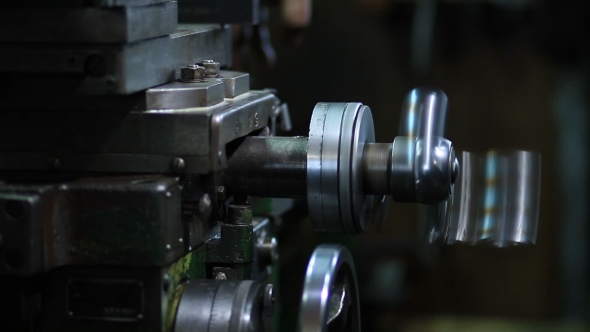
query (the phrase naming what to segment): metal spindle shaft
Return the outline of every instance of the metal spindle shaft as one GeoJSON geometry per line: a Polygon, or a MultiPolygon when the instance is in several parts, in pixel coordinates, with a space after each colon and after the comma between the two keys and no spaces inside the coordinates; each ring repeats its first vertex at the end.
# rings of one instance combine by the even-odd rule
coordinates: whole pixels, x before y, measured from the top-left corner
{"type": "Polygon", "coordinates": [[[308,137],[247,137],[231,155],[228,159],[228,167],[224,176],[224,184],[230,193],[237,194],[246,194],[251,196],[283,198],[305,198],[307,194],[307,161],[308,137]]]}

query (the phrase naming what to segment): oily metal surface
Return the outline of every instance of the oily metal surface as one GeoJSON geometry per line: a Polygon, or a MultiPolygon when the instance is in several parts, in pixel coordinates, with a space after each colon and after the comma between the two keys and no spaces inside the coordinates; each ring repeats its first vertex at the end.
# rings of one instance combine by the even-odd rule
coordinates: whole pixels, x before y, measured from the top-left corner
{"type": "Polygon", "coordinates": [[[322,145],[321,170],[321,187],[323,207],[323,221],[326,231],[340,233],[344,231],[340,212],[339,187],[339,179],[340,143],[342,123],[345,109],[347,104],[341,103],[336,104],[332,103],[326,116],[322,145]]]}
{"type": "Polygon", "coordinates": [[[213,59],[223,66],[231,64],[231,35],[229,27],[216,25],[181,25],[174,34],[149,39],[141,42],[125,44],[101,44],[65,43],[44,45],[40,44],[0,43],[0,73],[28,73],[36,75],[53,75],[56,84],[60,82],[62,74],[78,74],[76,88],[79,93],[96,95],[113,94],[126,95],[176,80],[180,67],[207,59],[213,59]]]}
{"type": "Polygon", "coordinates": [[[354,234],[362,231],[366,228],[370,218],[370,211],[373,205],[373,198],[365,196],[362,181],[362,166],[365,143],[374,142],[374,128],[370,109],[360,103],[319,103],[314,110],[310,126],[307,172],[308,200],[310,215],[318,230],[336,233],[354,234]]]}
{"type": "Polygon", "coordinates": [[[64,111],[58,113],[10,111],[0,112],[0,170],[51,170],[49,159],[59,159],[59,171],[148,172],[204,173],[224,168],[227,164],[225,146],[228,142],[265,127],[272,121],[279,101],[270,91],[253,91],[232,99],[228,99],[212,107],[177,110],[154,111],[81,113],[64,111]],[[184,162],[182,168],[174,167],[173,161],[180,157],[184,162]]]}
{"type": "Polygon", "coordinates": [[[13,7],[0,10],[0,42],[46,42],[75,43],[79,42],[88,43],[128,43],[171,34],[175,33],[177,28],[177,2],[170,1],[151,5],[109,8],[92,7],[80,8],[71,8],[61,7],[47,8],[39,7],[34,9],[13,7]]]}
{"type": "Polygon", "coordinates": [[[189,282],[185,287],[179,306],[174,332],[259,332],[261,314],[262,296],[262,288],[260,284],[252,280],[235,281],[219,280],[195,280],[189,282]]]}
{"type": "Polygon", "coordinates": [[[177,310],[174,328],[174,332],[186,332],[207,331],[208,329],[211,312],[217,291],[221,284],[221,280],[195,280],[189,282],[185,287],[177,310]]]}
{"type": "MultiPolygon", "coordinates": [[[[178,181],[175,177],[153,176],[138,177],[83,178],[76,181],[51,185],[0,185],[0,203],[21,207],[17,211],[23,210],[18,216],[18,223],[4,223],[0,231],[14,235],[3,242],[3,249],[7,252],[17,252],[23,263],[10,267],[1,264],[0,273],[27,275],[50,270],[58,267],[77,264],[89,266],[101,264],[139,267],[168,265],[184,253],[181,208],[181,189],[178,181]]],[[[200,234],[196,234],[203,242],[204,225],[200,225],[200,234]]],[[[17,215],[13,213],[7,217],[15,219],[17,215]]]]}
{"type": "Polygon", "coordinates": [[[186,83],[176,81],[146,90],[146,109],[151,110],[160,110],[181,109],[212,106],[223,101],[224,97],[224,84],[220,81],[210,79],[203,82],[186,83]]]}
{"type": "Polygon", "coordinates": [[[355,122],[351,161],[351,192],[352,200],[351,204],[355,230],[358,233],[366,230],[371,219],[371,215],[374,203],[374,195],[367,195],[363,189],[363,177],[362,166],[365,144],[375,142],[375,136],[373,120],[370,108],[364,105],[359,111],[355,122]]]}
{"type": "Polygon", "coordinates": [[[307,165],[307,191],[308,207],[310,218],[314,223],[316,229],[325,231],[326,229],[323,223],[323,200],[321,182],[322,156],[322,146],[326,116],[330,105],[326,103],[318,103],[314,109],[311,118],[308,144],[307,165]]]}
{"type": "MultiPolygon", "coordinates": [[[[339,162],[337,170],[338,180],[338,194],[340,214],[340,221],[342,230],[347,234],[356,233],[355,226],[356,221],[354,217],[353,209],[354,201],[353,203],[352,181],[353,175],[352,165],[357,162],[353,157],[353,150],[354,140],[357,135],[355,131],[355,123],[357,119],[357,115],[362,104],[358,103],[348,103],[345,108],[340,130],[339,157],[339,162]]],[[[362,161],[362,153],[361,155],[361,163],[362,161]]]]}
{"type": "Polygon", "coordinates": [[[308,137],[273,137],[251,136],[244,139],[229,157],[228,166],[224,173],[224,185],[230,193],[245,194],[251,196],[281,198],[305,198],[307,194],[307,183],[306,178],[307,172],[308,137]]]}

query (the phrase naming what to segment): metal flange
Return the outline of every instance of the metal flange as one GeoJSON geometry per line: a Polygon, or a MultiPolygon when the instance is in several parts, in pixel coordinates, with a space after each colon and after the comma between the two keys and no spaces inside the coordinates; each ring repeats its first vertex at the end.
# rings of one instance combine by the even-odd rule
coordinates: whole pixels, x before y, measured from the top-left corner
{"type": "Polygon", "coordinates": [[[363,191],[362,163],[365,144],[375,142],[374,125],[370,108],[360,103],[318,103],[314,109],[310,126],[309,143],[307,161],[307,177],[308,205],[311,219],[314,223],[316,230],[334,233],[341,233],[354,234],[364,231],[368,226],[374,199],[372,195],[365,195],[363,191]]]}

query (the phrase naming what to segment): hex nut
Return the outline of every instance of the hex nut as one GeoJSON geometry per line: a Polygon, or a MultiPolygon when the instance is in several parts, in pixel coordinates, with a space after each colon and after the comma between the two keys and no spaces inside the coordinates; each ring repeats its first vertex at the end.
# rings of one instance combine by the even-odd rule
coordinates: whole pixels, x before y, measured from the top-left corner
{"type": "Polygon", "coordinates": [[[181,70],[181,81],[184,82],[188,83],[197,82],[204,82],[206,70],[205,67],[197,65],[187,65],[189,66],[182,67],[181,70]]]}
{"type": "Polygon", "coordinates": [[[205,69],[205,77],[212,78],[216,78],[221,77],[220,72],[220,63],[216,62],[212,60],[203,60],[201,64],[205,69]]]}

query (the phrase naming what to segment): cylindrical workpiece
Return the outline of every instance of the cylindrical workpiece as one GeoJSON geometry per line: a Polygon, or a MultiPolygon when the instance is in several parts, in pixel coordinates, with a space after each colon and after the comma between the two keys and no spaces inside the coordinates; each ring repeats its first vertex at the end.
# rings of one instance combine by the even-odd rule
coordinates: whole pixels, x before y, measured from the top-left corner
{"type": "Polygon", "coordinates": [[[246,194],[252,196],[282,198],[305,198],[307,193],[307,161],[308,137],[247,137],[231,155],[228,159],[228,167],[224,175],[224,184],[230,194],[246,194]]]}
{"type": "Polygon", "coordinates": [[[367,143],[364,150],[362,167],[363,171],[363,178],[364,192],[376,195],[391,195],[390,178],[391,152],[392,144],[388,143],[367,143]]]}

